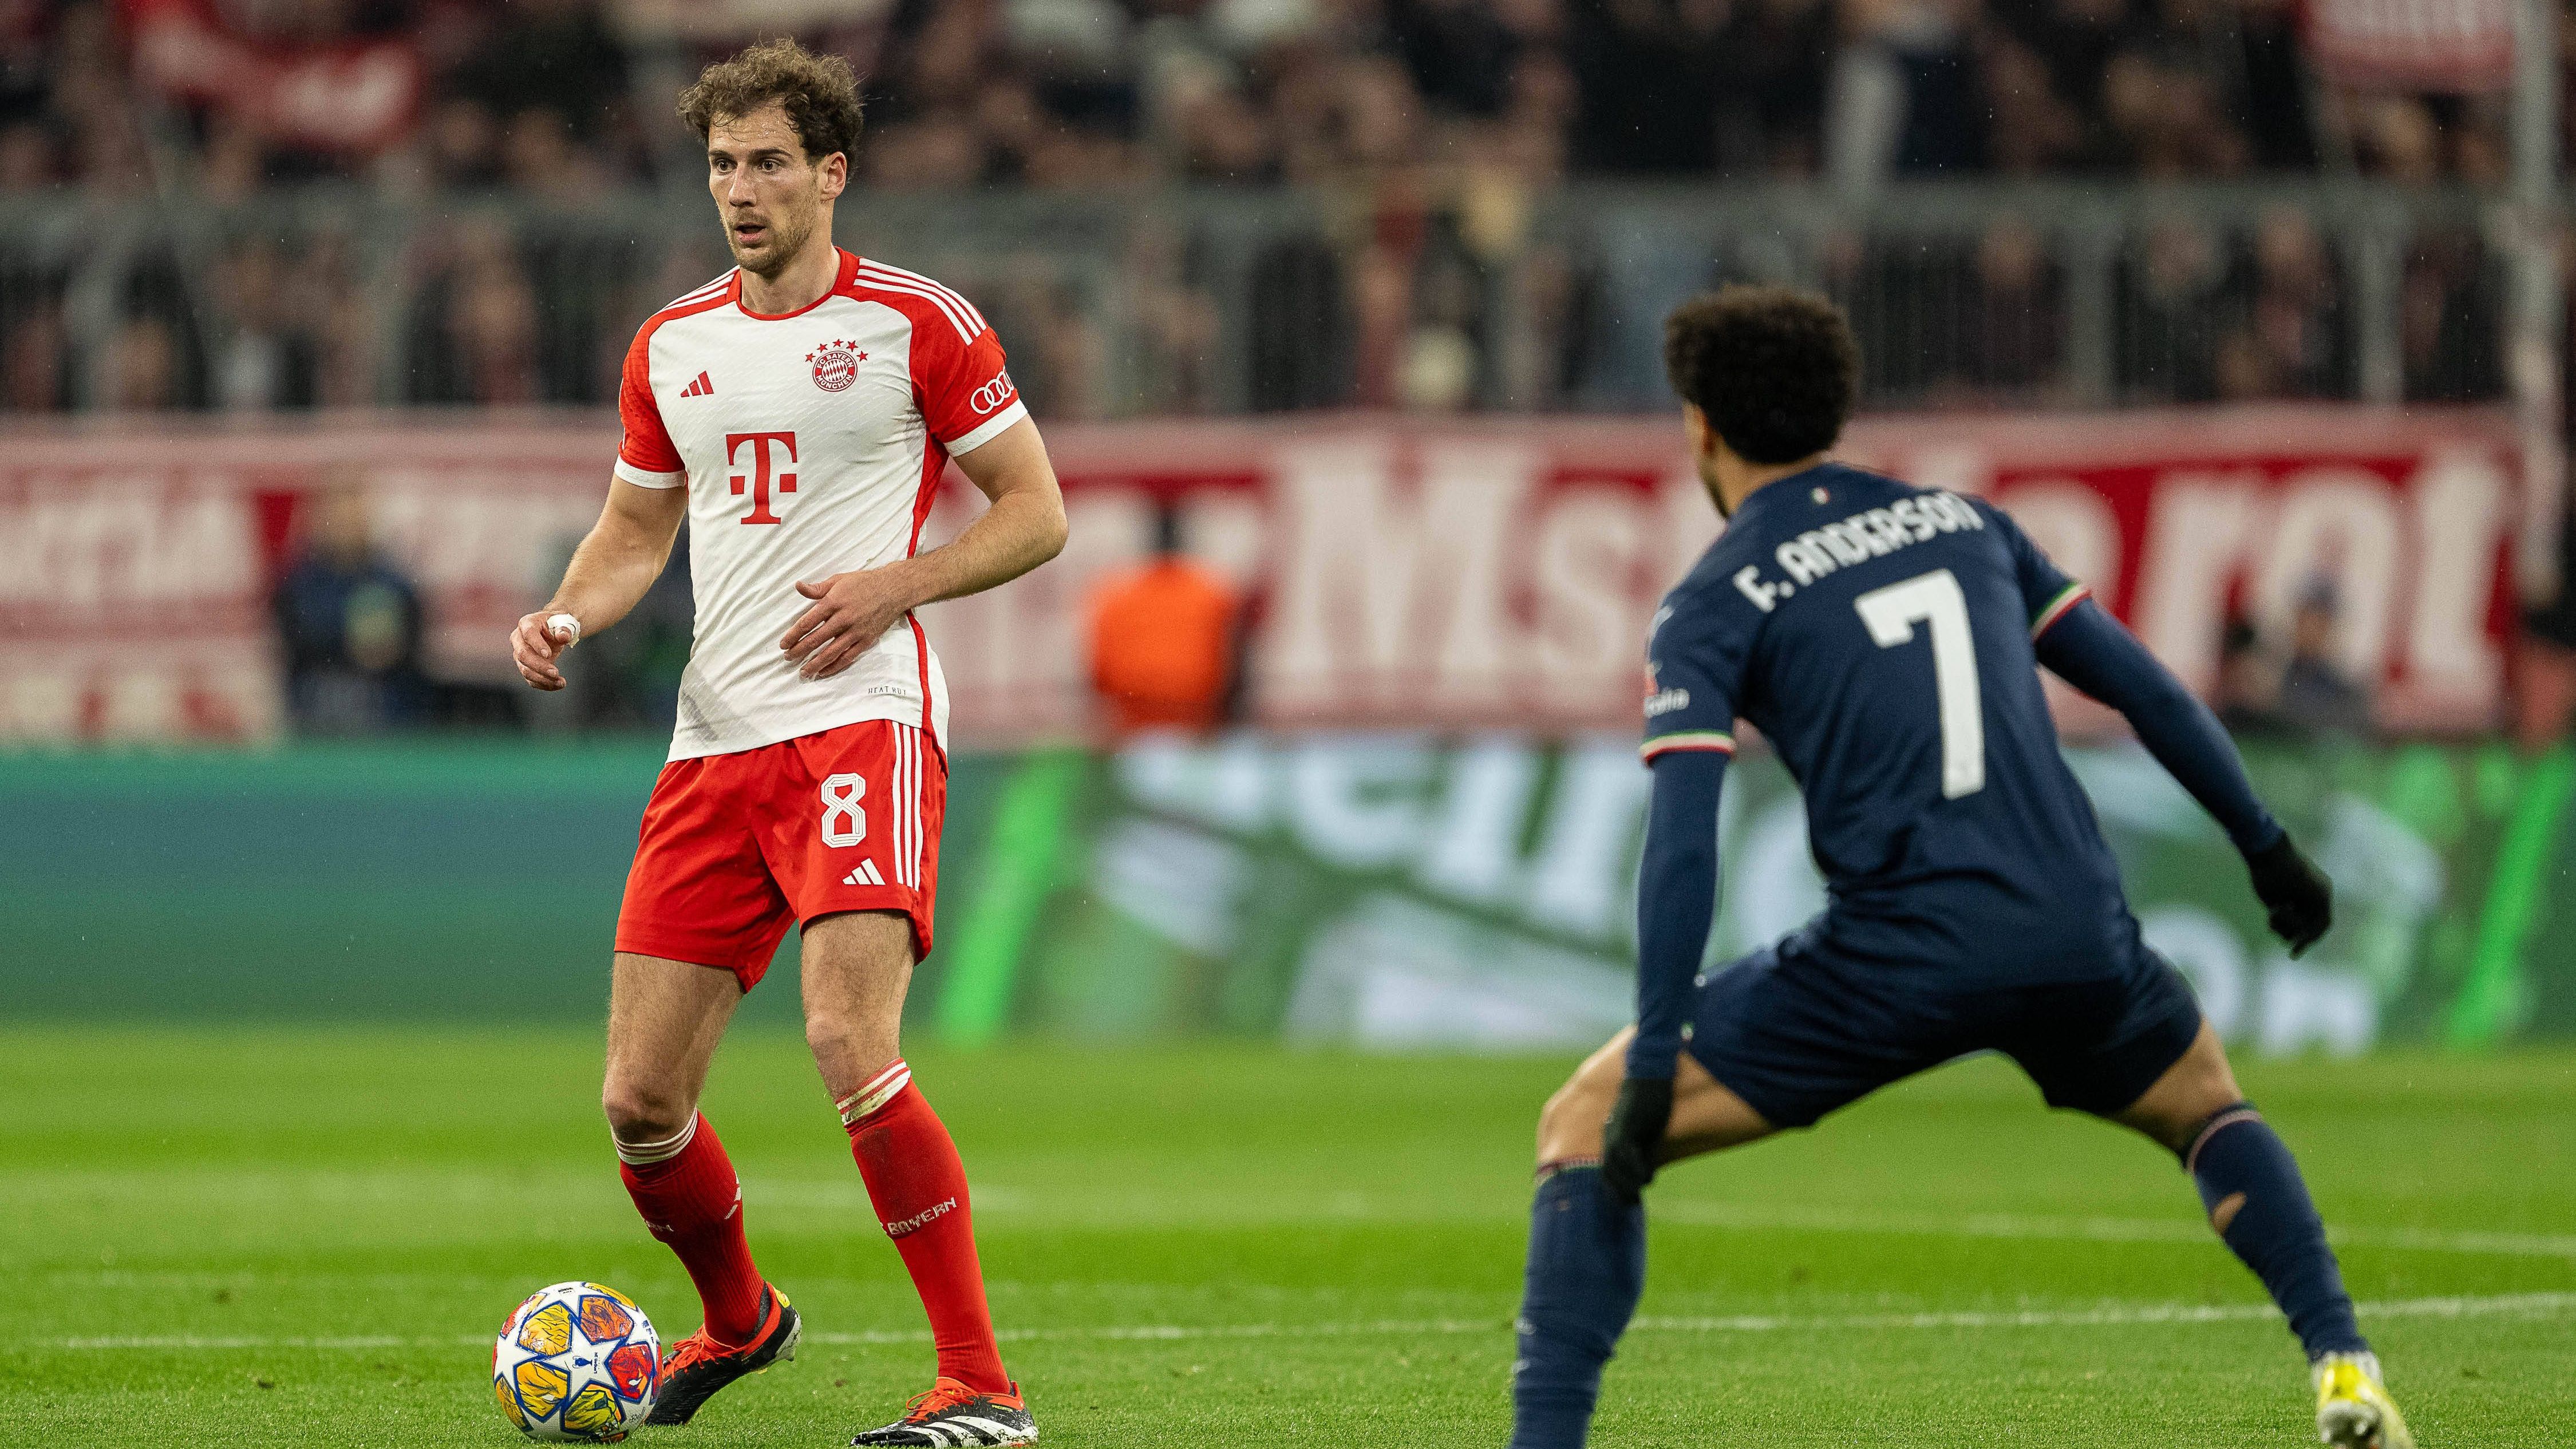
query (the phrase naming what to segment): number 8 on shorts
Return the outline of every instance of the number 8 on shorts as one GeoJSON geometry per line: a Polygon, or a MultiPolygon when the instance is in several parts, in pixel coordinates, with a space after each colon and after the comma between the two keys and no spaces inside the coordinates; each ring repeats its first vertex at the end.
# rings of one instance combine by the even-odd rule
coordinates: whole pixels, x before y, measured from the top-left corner
{"type": "Polygon", "coordinates": [[[820,823],[821,838],[828,847],[841,848],[862,844],[867,834],[867,817],[860,803],[865,797],[867,780],[863,774],[845,772],[832,774],[822,782],[819,793],[823,806],[820,823]]]}

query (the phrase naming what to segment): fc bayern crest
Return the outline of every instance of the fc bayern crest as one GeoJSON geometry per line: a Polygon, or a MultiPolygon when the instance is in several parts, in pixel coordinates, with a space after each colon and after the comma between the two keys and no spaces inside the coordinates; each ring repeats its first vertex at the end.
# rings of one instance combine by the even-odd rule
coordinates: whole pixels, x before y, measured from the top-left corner
{"type": "Polygon", "coordinates": [[[817,386],[827,392],[837,393],[845,390],[855,381],[859,363],[866,360],[867,354],[857,350],[854,341],[834,340],[805,356],[813,368],[813,378],[817,386]]]}

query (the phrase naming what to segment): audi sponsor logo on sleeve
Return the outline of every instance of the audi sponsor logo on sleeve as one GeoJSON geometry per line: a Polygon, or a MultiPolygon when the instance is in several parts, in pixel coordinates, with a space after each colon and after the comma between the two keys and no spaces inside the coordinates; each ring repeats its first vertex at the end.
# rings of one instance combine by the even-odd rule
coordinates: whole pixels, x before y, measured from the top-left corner
{"type": "Polygon", "coordinates": [[[1005,368],[972,395],[972,404],[979,415],[992,413],[1011,400],[1015,393],[1015,388],[1005,368]]]}

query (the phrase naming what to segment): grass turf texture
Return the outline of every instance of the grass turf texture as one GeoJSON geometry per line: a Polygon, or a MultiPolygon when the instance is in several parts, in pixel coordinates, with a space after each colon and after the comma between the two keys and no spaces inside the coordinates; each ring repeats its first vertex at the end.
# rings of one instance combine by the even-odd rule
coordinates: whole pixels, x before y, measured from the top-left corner
{"type": "MultiPolygon", "coordinates": [[[[514,1444],[487,1391],[488,1335],[536,1285],[587,1275],[636,1295],[671,1340],[696,1324],[687,1279],[633,1217],[596,1116],[594,1035],[12,1028],[0,1044],[0,1420],[25,1444],[514,1444]]],[[[1052,1445],[1497,1445],[1503,1440],[1533,1112],[1567,1061],[1374,1059],[1242,1049],[1084,1051],[1021,1047],[914,1061],[968,1157],[995,1311],[1052,1445]]],[[[1961,1064],[1868,1102],[1815,1131],[1675,1169],[1658,1187],[1647,1315],[1610,1371],[1596,1444],[2292,1445],[2310,1441],[2298,1354],[2251,1278],[2201,1230],[2190,1186],[2161,1151],[2115,1130],[2045,1110],[2007,1066],[1961,1064]]],[[[2401,1398],[2429,1446],[2563,1442],[2576,1305],[2576,1054],[2255,1066],[2246,1085],[2302,1154],[2401,1398]]],[[[897,1256],[875,1226],[837,1124],[794,1038],[746,1033],[724,1050],[706,1103],[743,1174],[755,1251],[809,1316],[800,1361],[727,1391],[687,1430],[644,1430],[635,1443],[826,1446],[887,1417],[930,1377],[927,1339],[897,1256]]]]}

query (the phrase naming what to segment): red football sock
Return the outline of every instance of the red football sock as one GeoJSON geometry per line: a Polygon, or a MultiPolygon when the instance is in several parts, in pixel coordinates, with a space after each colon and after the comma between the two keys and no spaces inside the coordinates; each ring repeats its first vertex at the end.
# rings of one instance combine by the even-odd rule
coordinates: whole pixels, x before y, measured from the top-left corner
{"type": "Polygon", "coordinates": [[[967,1184],[961,1160],[944,1125],[911,1081],[908,1067],[899,1059],[865,1086],[839,1103],[854,1155],[881,1222],[903,1258],[930,1320],[938,1355],[938,1373],[984,1394],[1013,1391],[998,1351],[974,1241],[967,1184]]]}
{"type": "Polygon", "coordinates": [[[623,1181],[652,1235],[674,1249],[701,1294],[707,1332],[720,1343],[734,1348],[747,1345],[758,1330],[759,1300],[764,1281],[753,1262],[745,1237],[737,1176],[711,1124],[700,1114],[677,1135],[658,1143],[618,1145],[623,1181]]]}

